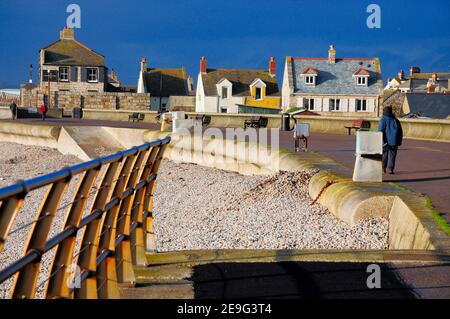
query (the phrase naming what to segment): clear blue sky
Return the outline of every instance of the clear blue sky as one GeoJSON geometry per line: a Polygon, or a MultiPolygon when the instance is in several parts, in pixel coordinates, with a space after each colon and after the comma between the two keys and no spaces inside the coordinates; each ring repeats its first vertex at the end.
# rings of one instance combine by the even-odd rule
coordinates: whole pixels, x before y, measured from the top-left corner
{"type": "Polygon", "coordinates": [[[275,56],[278,64],[278,75],[281,83],[285,55],[312,57],[326,56],[328,45],[332,43],[336,46],[338,57],[380,57],[384,79],[393,76],[401,69],[408,70],[411,65],[418,65],[425,71],[450,71],[450,0],[415,1],[411,0],[343,0],[337,1],[315,0],[302,1],[264,0],[253,1],[237,0],[220,1],[210,0],[154,0],[150,1],[136,0],[69,0],[0,0],[0,88],[10,87],[15,88],[28,80],[28,64],[38,65],[38,50],[56,40],[67,19],[66,6],[71,3],[80,4],[82,12],[81,29],[76,30],[77,39],[106,57],[107,66],[115,69],[123,84],[136,84],[140,57],[147,56],[150,66],[165,67],[185,66],[196,79],[200,56],[206,55],[209,67],[250,68],[266,68],[270,56],[275,56]],[[382,11],[382,29],[369,29],[366,25],[366,7],[372,3],[380,4],[382,11]]]}

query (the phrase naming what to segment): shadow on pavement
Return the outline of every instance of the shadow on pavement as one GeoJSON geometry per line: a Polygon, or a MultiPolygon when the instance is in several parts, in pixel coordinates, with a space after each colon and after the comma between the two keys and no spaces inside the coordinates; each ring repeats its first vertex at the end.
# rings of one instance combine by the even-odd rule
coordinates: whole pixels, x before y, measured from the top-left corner
{"type": "Polygon", "coordinates": [[[381,289],[369,289],[366,282],[371,273],[367,271],[368,263],[338,263],[316,262],[280,262],[278,263],[219,263],[196,266],[191,279],[194,283],[195,299],[216,299],[269,298],[273,299],[282,298],[294,299],[323,298],[347,298],[370,299],[384,298],[405,299],[415,298],[414,294],[396,275],[393,269],[385,264],[378,264],[381,269],[381,289]]]}

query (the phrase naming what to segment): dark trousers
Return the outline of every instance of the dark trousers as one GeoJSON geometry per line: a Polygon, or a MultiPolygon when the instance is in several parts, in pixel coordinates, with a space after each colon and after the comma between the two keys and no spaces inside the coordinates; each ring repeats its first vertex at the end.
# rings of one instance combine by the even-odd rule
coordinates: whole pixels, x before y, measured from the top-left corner
{"type": "Polygon", "coordinates": [[[386,145],[384,146],[383,147],[383,152],[382,161],[383,169],[386,170],[386,168],[390,170],[394,170],[396,159],[398,146],[386,145]]]}

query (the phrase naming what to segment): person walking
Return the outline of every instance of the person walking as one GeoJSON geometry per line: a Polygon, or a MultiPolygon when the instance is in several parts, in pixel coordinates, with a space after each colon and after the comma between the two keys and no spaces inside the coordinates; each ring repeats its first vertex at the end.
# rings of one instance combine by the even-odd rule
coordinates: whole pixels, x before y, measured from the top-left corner
{"type": "Polygon", "coordinates": [[[386,106],[383,111],[383,115],[379,123],[378,130],[383,133],[383,147],[382,164],[384,174],[389,168],[389,174],[394,174],[395,165],[398,147],[402,145],[403,136],[403,132],[401,124],[399,120],[394,116],[393,110],[391,106],[386,106]]]}
{"type": "Polygon", "coordinates": [[[41,113],[42,120],[45,120],[47,111],[48,111],[48,108],[46,104],[44,103],[42,103],[39,108],[39,112],[41,113]]]}
{"type": "Polygon", "coordinates": [[[16,120],[17,118],[18,108],[16,103],[16,99],[15,101],[14,99],[10,105],[10,109],[12,116],[12,120],[16,120]]]}

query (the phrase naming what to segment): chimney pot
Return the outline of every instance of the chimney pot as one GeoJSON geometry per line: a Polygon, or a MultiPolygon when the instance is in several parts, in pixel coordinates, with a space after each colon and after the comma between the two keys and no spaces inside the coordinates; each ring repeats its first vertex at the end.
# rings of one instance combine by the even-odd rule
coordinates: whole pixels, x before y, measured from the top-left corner
{"type": "Polygon", "coordinates": [[[402,70],[400,70],[398,74],[399,81],[400,80],[404,80],[404,71],[402,70]]]}
{"type": "Polygon", "coordinates": [[[269,75],[273,77],[277,76],[276,75],[276,62],[274,57],[271,57],[269,63],[269,75]]]}
{"type": "Polygon", "coordinates": [[[328,60],[330,64],[335,64],[336,62],[336,51],[333,44],[331,44],[329,48],[328,55],[328,60]]]}
{"type": "Polygon", "coordinates": [[[148,62],[146,58],[144,56],[141,60],[141,72],[146,72],[148,67],[148,62]]]}
{"type": "Polygon", "coordinates": [[[207,71],[207,62],[205,56],[202,56],[200,63],[200,72],[202,73],[206,73],[207,71]]]}

